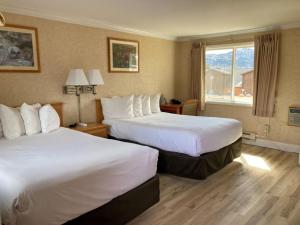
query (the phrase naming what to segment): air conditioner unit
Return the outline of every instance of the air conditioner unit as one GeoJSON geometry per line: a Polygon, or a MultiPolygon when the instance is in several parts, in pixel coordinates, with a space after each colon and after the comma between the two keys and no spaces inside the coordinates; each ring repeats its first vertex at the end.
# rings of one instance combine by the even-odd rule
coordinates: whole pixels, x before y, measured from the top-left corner
{"type": "Polygon", "coordinates": [[[300,126],[300,105],[292,105],[289,107],[288,120],[288,125],[291,126],[300,126]]]}

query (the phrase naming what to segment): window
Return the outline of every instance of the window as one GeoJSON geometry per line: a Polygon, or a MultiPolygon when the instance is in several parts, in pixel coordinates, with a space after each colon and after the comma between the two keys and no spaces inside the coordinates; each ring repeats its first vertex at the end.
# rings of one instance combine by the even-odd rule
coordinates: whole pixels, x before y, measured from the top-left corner
{"type": "Polygon", "coordinates": [[[235,103],[252,105],[253,99],[253,86],[254,64],[254,43],[245,43],[247,44],[215,46],[207,47],[205,59],[206,64],[205,67],[206,71],[205,76],[205,80],[206,102],[212,102],[235,103]]]}

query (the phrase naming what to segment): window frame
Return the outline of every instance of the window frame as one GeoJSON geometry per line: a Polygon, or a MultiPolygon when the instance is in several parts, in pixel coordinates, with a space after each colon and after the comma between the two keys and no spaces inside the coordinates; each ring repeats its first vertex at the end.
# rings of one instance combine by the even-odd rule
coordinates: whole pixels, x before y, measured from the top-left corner
{"type": "MultiPolygon", "coordinates": [[[[231,68],[232,72],[232,82],[231,99],[230,101],[226,100],[219,100],[207,99],[206,94],[205,92],[205,103],[211,104],[215,104],[232,105],[241,106],[252,107],[253,103],[253,101],[250,103],[243,102],[239,101],[234,101],[234,94],[236,71],[236,49],[241,48],[253,47],[254,49],[254,42],[252,41],[250,42],[245,42],[228,44],[208,45],[205,50],[205,59],[206,57],[206,51],[215,50],[220,50],[231,49],[233,50],[232,57],[232,64],[231,68]]],[[[206,69],[206,61],[205,63],[205,71],[206,69]]]]}

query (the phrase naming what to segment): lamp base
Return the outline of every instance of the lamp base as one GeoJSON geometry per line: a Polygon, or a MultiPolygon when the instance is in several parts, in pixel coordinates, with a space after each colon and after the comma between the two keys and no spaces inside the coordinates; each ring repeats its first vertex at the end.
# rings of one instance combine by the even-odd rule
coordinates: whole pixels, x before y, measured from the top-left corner
{"type": "Polygon", "coordinates": [[[87,123],[84,123],[80,122],[76,124],[79,126],[81,126],[86,127],[87,125],[87,123]]]}

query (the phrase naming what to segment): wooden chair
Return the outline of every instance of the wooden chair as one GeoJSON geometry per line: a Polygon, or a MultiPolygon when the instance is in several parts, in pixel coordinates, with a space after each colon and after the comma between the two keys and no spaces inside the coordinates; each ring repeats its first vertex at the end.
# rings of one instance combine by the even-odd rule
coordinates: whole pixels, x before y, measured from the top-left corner
{"type": "Polygon", "coordinates": [[[197,115],[197,110],[199,102],[199,100],[195,99],[188,99],[190,100],[186,100],[183,105],[182,112],[183,115],[192,115],[197,116],[198,114],[197,115]]]}

